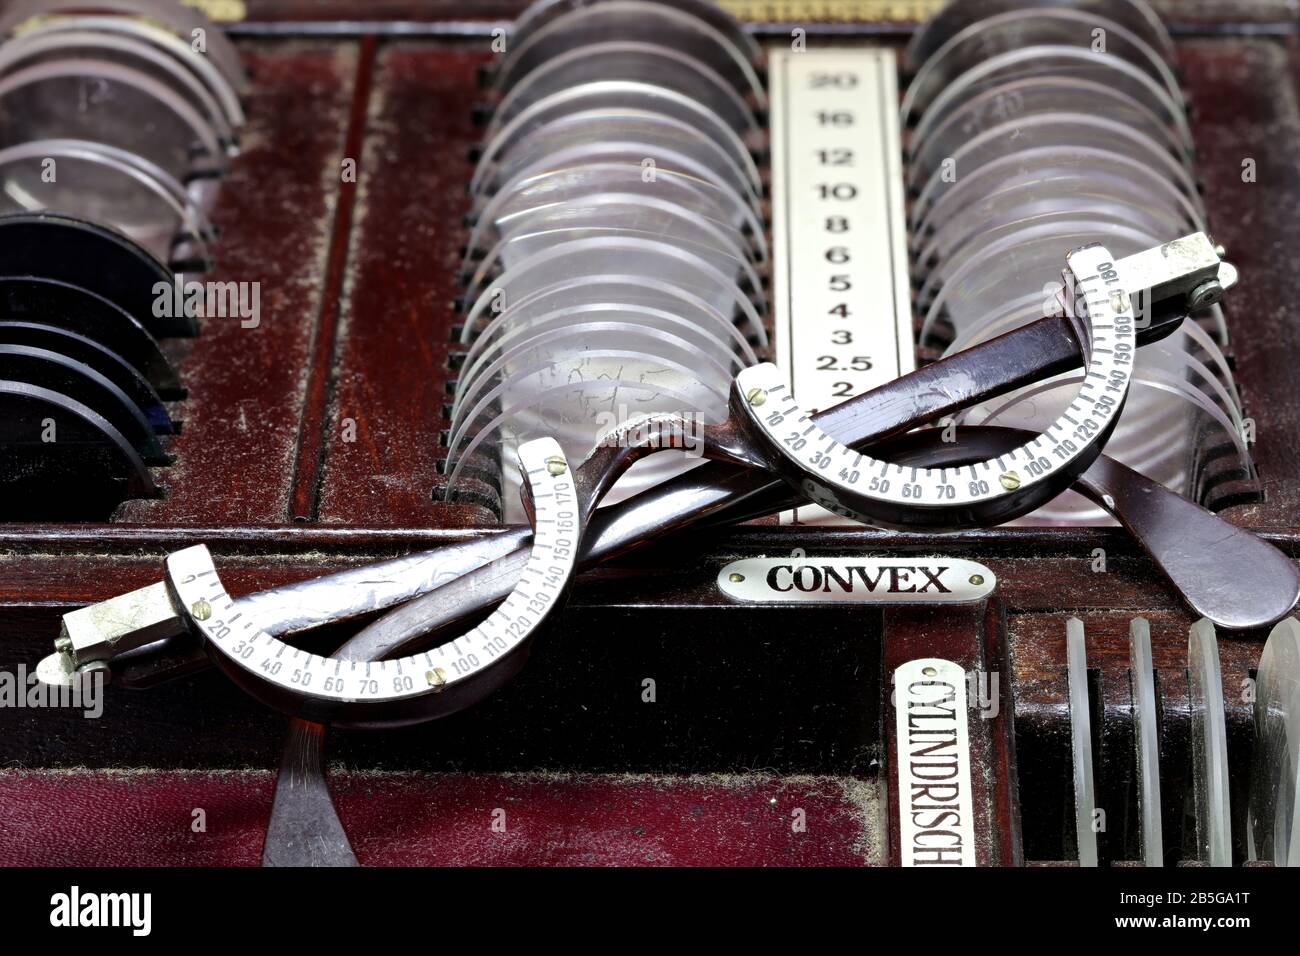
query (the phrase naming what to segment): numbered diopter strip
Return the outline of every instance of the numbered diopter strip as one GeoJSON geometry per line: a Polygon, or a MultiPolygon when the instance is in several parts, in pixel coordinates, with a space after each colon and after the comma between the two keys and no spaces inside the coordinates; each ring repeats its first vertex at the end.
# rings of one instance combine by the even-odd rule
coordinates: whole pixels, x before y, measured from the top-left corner
{"type": "Polygon", "coordinates": [[[194,629],[208,641],[223,669],[243,672],[270,692],[263,699],[278,707],[285,698],[301,702],[316,717],[408,701],[427,695],[439,695],[491,667],[527,641],[558,601],[573,573],[580,537],[580,515],[573,476],[556,441],[545,437],[520,446],[519,456],[534,502],[534,530],[529,559],[516,587],[488,618],[467,633],[428,651],[381,662],[344,661],[298,649],[263,631],[251,617],[241,615],[219,579],[207,549],[201,545],[174,553],[167,560],[167,578],[194,629]]]}
{"type": "Polygon", "coordinates": [[[906,524],[942,524],[954,511],[965,512],[995,506],[1000,517],[1018,509],[1012,503],[1033,502],[1042,497],[1043,487],[1066,471],[1071,477],[1095,458],[1122,410],[1131,379],[1135,350],[1133,306],[1111,255],[1099,244],[1073,251],[1067,258],[1085,309],[1081,309],[1088,333],[1086,374],[1075,399],[1040,437],[998,458],[956,467],[930,468],[896,465],[853,450],[826,433],[796,404],[779,368],[766,363],[741,371],[736,380],[739,402],[772,450],[777,453],[805,491],[818,491],[821,505],[871,521],[896,525],[899,513],[907,513],[906,524]]]}

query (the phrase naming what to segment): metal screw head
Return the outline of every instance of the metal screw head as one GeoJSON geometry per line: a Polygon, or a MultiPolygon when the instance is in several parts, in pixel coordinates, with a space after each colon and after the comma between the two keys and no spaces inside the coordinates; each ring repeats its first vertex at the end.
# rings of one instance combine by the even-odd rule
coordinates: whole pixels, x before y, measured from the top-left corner
{"type": "Polygon", "coordinates": [[[111,680],[111,669],[109,663],[103,660],[94,660],[78,666],[76,672],[79,677],[90,677],[96,673],[103,673],[105,682],[111,680]]]}
{"type": "Polygon", "coordinates": [[[764,389],[755,387],[749,390],[746,395],[747,402],[752,406],[757,407],[764,404],[767,397],[767,393],[764,389]]]}
{"type": "Polygon", "coordinates": [[[937,676],[938,670],[931,666],[927,666],[922,669],[922,673],[924,676],[931,677],[937,676]]]}
{"type": "Polygon", "coordinates": [[[567,470],[567,462],[561,455],[550,456],[546,460],[546,466],[550,475],[557,476],[564,474],[567,470]]]}
{"type": "Polygon", "coordinates": [[[1120,314],[1127,312],[1131,304],[1128,294],[1122,290],[1115,290],[1110,295],[1110,306],[1113,312],[1120,314]]]}
{"type": "Polygon", "coordinates": [[[436,693],[441,693],[446,684],[445,673],[442,668],[434,668],[426,672],[426,680],[429,685],[434,688],[436,693]]]}
{"type": "Polygon", "coordinates": [[[200,599],[192,604],[191,611],[195,619],[199,621],[206,621],[212,616],[212,607],[208,601],[204,599],[200,599]]]}
{"type": "Polygon", "coordinates": [[[1193,310],[1207,307],[1219,301],[1224,290],[1216,278],[1200,284],[1188,294],[1188,307],[1193,310]]]}
{"type": "Polygon", "coordinates": [[[734,572],[729,575],[728,580],[732,583],[740,583],[745,580],[745,576],[742,573],[734,572]]]}
{"type": "Polygon", "coordinates": [[[969,578],[969,583],[975,586],[979,586],[983,584],[985,580],[982,574],[972,574],[969,578]]]}
{"type": "Polygon", "coordinates": [[[999,481],[1003,488],[1009,491],[1013,491],[1017,489],[1021,486],[1021,479],[1017,472],[1009,471],[999,476],[999,481]]]}

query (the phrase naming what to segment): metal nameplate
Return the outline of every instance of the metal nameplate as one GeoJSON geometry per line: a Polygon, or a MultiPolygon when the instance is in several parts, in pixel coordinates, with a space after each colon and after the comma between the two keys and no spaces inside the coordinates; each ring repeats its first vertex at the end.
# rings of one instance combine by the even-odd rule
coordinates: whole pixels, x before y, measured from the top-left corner
{"type": "Polygon", "coordinates": [[[897,804],[899,809],[900,863],[904,866],[976,866],[972,812],[970,743],[967,713],[966,673],[955,662],[939,659],[919,659],[904,663],[893,673],[897,744],[897,804]]]}
{"type": "Polygon", "coordinates": [[[724,594],[736,600],[753,603],[783,603],[958,604],[978,602],[990,596],[996,585],[996,577],[988,567],[972,561],[945,557],[933,558],[894,557],[886,558],[847,557],[747,558],[727,564],[718,574],[717,585],[724,594]]]}

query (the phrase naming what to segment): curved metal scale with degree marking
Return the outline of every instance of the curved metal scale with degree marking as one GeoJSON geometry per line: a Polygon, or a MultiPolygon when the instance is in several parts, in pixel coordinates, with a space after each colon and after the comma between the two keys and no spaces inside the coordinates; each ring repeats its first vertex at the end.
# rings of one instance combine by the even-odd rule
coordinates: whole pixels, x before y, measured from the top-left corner
{"type": "Polygon", "coordinates": [[[259,628],[255,617],[244,615],[225,590],[206,548],[199,546],[172,554],[167,560],[167,583],[176,606],[208,647],[219,667],[255,697],[292,715],[346,727],[393,726],[433,719],[467,706],[519,668],[523,649],[550,612],[558,605],[575,567],[581,530],[581,511],[573,476],[556,442],[543,438],[520,447],[520,468],[527,478],[533,512],[533,535],[527,560],[518,569],[513,589],[486,619],[466,633],[429,650],[394,659],[368,661],[324,656],[300,650],[259,628]]]}
{"type": "Polygon", "coordinates": [[[768,364],[741,371],[733,387],[732,411],[763,435],[767,446],[779,452],[770,464],[795,484],[807,498],[836,513],[886,527],[948,527],[1001,523],[1025,513],[1062,492],[1096,459],[1123,409],[1136,351],[1134,307],[1114,258],[1100,244],[1077,250],[1068,257],[1069,271],[1086,306],[1082,350],[1090,356],[1076,399],[1039,438],[994,459],[971,464],[959,469],[892,465],[839,443],[796,406],[779,370],[768,364]]]}

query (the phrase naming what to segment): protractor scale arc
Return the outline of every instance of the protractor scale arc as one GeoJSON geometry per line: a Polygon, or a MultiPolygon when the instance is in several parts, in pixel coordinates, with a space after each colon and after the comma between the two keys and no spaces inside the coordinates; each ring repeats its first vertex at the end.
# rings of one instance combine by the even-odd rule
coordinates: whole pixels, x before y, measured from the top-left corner
{"type": "Polygon", "coordinates": [[[836,513],[890,526],[940,526],[957,514],[991,524],[1025,513],[1025,501],[1050,498],[1097,457],[1121,412],[1129,389],[1136,349],[1133,304],[1111,254],[1098,244],[1073,251],[1067,258],[1082,320],[1079,333],[1085,334],[1086,371],[1075,398],[1042,435],[1002,456],[959,466],[930,468],[892,464],[852,450],[821,430],[791,393],[778,367],[764,364],[741,372],[736,381],[741,406],[777,457],[771,464],[810,497],[836,513]]]}
{"type": "Polygon", "coordinates": [[[330,720],[338,726],[420,716],[422,698],[446,693],[466,681],[486,678],[486,672],[505,656],[518,650],[560,599],[575,567],[580,533],[580,516],[572,473],[554,439],[540,439],[519,447],[520,466],[530,489],[535,521],[529,561],[512,593],[481,624],[429,650],[395,659],[370,662],[335,659],[299,649],[268,633],[239,612],[217,574],[207,547],[197,546],[174,553],[166,560],[167,581],[194,628],[204,636],[219,666],[257,698],[296,715],[330,720]]]}

